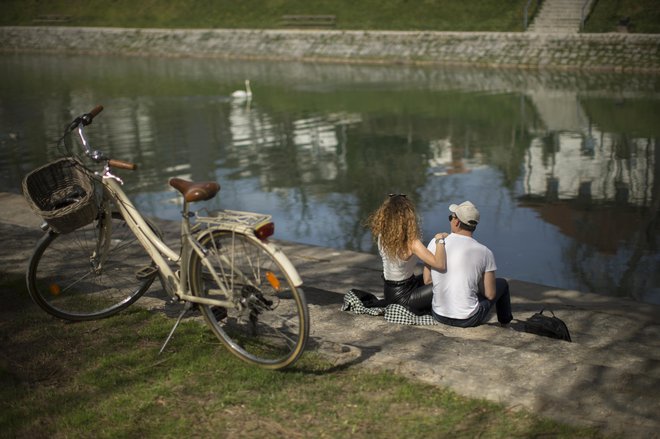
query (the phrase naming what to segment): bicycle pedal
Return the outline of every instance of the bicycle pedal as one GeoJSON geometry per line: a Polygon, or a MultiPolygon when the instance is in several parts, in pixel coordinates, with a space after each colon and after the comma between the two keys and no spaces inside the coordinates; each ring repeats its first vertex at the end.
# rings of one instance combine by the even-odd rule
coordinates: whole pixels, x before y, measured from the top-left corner
{"type": "Polygon", "coordinates": [[[153,276],[158,272],[158,268],[155,266],[150,265],[139,269],[136,273],[136,278],[139,280],[144,280],[148,279],[153,276]]]}

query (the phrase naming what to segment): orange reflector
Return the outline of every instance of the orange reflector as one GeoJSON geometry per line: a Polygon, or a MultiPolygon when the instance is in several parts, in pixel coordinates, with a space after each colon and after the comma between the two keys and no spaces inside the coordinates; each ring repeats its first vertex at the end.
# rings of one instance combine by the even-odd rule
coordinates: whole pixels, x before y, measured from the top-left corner
{"type": "Polygon", "coordinates": [[[279,281],[274,273],[270,271],[267,271],[265,275],[267,280],[270,284],[276,291],[280,291],[280,281],[279,281]]]}
{"type": "Polygon", "coordinates": [[[49,291],[52,295],[57,296],[61,293],[61,289],[59,285],[54,283],[49,285],[49,291]]]}

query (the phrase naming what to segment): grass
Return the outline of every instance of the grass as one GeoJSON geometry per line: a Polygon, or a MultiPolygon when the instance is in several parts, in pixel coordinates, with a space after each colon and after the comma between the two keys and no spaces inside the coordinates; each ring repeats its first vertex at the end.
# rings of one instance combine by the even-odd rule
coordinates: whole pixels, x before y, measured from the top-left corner
{"type": "Polygon", "coordinates": [[[317,0],[313,2],[305,0],[243,0],[239,2],[232,0],[143,0],[139,2],[128,0],[50,0],[46,2],[38,0],[3,0],[1,4],[0,25],[34,25],[33,20],[41,15],[56,14],[70,16],[71,20],[64,24],[74,26],[94,26],[176,28],[280,28],[281,16],[289,14],[329,14],[337,16],[337,29],[390,30],[483,31],[523,31],[523,13],[527,0],[359,0],[317,0]]]}
{"type": "Polygon", "coordinates": [[[596,0],[596,4],[591,15],[585,25],[585,32],[599,33],[608,32],[616,32],[620,21],[627,21],[629,32],[638,33],[660,33],[660,3],[656,0],[596,0]]]}
{"type": "Polygon", "coordinates": [[[379,373],[356,367],[334,367],[313,352],[306,353],[294,367],[283,371],[268,371],[246,365],[229,354],[203,325],[192,319],[183,322],[162,356],[157,352],[174,320],[136,307],[109,319],[80,323],[66,323],[48,316],[29,300],[21,276],[0,275],[0,287],[4,293],[4,305],[0,312],[0,429],[5,437],[249,437],[509,437],[601,437],[597,431],[564,425],[521,411],[514,411],[493,403],[464,398],[451,391],[423,384],[389,373],[379,373]]]}
{"type": "MultiPolygon", "coordinates": [[[[50,14],[69,16],[69,22],[56,24],[70,26],[98,26],[152,28],[280,28],[281,16],[289,14],[329,14],[337,16],[337,29],[387,30],[482,31],[506,31],[515,32],[523,30],[523,14],[528,0],[359,0],[317,0],[313,2],[305,0],[174,0],[111,0],[1,0],[0,5],[0,25],[35,25],[34,20],[40,16],[50,14]]],[[[620,20],[630,18],[630,32],[647,33],[660,33],[660,6],[656,0],[595,0],[593,11],[586,25],[585,32],[615,32],[620,20]]],[[[532,1],[528,19],[533,16],[539,2],[532,1]]]]}

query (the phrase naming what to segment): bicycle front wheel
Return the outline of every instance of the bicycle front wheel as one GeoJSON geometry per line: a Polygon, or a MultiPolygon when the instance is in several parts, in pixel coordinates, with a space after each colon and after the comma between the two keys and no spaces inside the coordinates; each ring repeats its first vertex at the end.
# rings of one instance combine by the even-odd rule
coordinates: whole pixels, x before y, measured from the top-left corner
{"type": "Polygon", "coordinates": [[[151,260],[132,232],[119,212],[100,213],[98,218],[90,224],[66,234],[60,234],[50,231],[40,240],[29,262],[27,274],[28,291],[35,303],[52,315],[66,320],[79,321],[98,319],[111,316],[132,304],[148,289],[157,273],[151,260]],[[106,229],[109,225],[110,233],[106,229]]]}
{"type": "Polygon", "coordinates": [[[309,314],[303,291],[294,285],[286,270],[274,255],[273,248],[264,244],[255,237],[224,230],[215,230],[200,238],[200,243],[207,251],[204,263],[196,252],[192,256],[189,264],[192,295],[231,302],[233,306],[223,307],[199,305],[203,316],[216,335],[231,352],[243,360],[270,369],[278,369],[290,365],[298,359],[304,350],[309,331],[309,314]]]}

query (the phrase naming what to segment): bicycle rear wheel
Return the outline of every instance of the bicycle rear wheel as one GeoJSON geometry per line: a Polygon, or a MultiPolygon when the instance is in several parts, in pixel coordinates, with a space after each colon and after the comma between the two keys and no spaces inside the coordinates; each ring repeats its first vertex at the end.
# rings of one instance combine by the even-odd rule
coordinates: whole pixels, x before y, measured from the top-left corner
{"type": "Polygon", "coordinates": [[[64,235],[49,231],[41,238],[29,262],[27,274],[28,291],[34,302],[47,312],[59,318],[75,321],[91,320],[108,317],[131,305],[149,288],[157,273],[151,260],[132,232],[119,212],[107,213],[101,212],[96,220],[88,225],[64,235]],[[106,226],[111,226],[111,234],[101,233],[106,226]],[[103,244],[105,238],[109,238],[107,245],[103,244]]]}
{"type": "Polygon", "coordinates": [[[220,285],[195,252],[191,258],[190,269],[191,291],[196,296],[231,301],[233,306],[224,308],[198,304],[203,316],[216,335],[231,352],[243,360],[270,369],[278,369],[290,365],[298,359],[304,350],[309,331],[309,319],[307,306],[303,291],[293,284],[286,270],[273,254],[272,247],[265,245],[255,237],[229,231],[215,230],[200,238],[200,243],[208,252],[206,256],[219,280],[220,285]]]}

